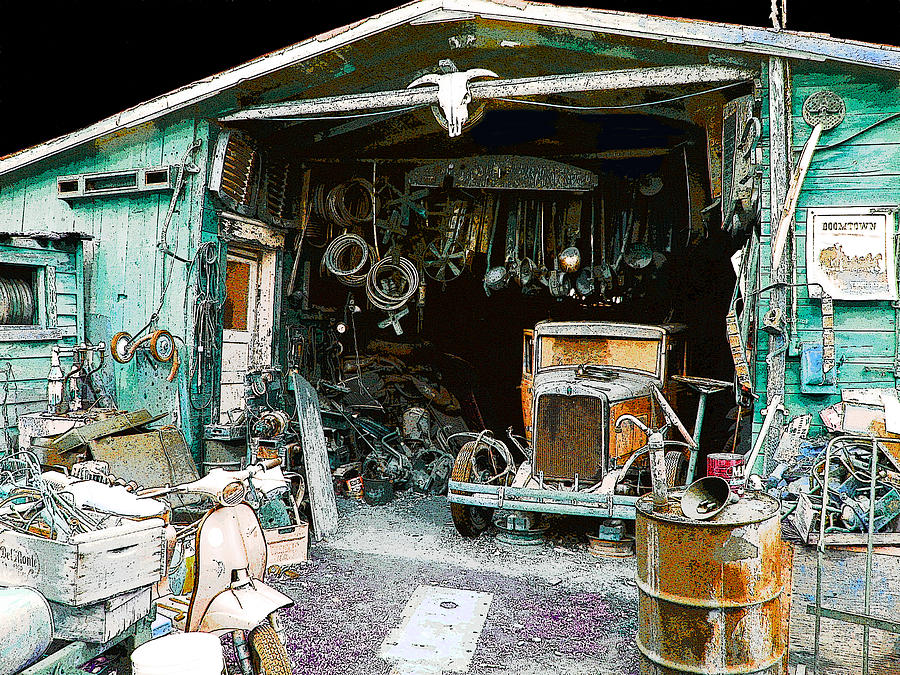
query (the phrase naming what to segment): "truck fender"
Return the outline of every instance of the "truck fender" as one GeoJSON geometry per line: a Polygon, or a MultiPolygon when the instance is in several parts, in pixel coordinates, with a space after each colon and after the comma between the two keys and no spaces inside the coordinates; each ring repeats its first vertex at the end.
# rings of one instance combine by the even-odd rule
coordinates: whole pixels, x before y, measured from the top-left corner
{"type": "Polygon", "coordinates": [[[265,620],[273,611],[293,604],[293,600],[258,580],[254,580],[253,583],[239,588],[229,588],[224,590],[213,599],[202,619],[198,630],[202,632],[217,632],[235,630],[252,630],[265,620]]]}

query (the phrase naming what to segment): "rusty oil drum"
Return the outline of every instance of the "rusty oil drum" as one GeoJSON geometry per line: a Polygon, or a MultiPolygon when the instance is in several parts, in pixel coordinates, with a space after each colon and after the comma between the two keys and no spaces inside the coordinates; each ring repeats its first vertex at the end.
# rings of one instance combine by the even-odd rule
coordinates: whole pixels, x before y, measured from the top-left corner
{"type": "Polygon", "coordinates": [[[642,654],[642,674],[698,673],[716,675],[753,673],[784,674],[787,661],[789,594],[784,592],[791,579],[789,548],[782,543],[778,501],[763,493],[749,493],[736,504],[731,504],[710,521],[693,521],[682,515],[679,504],[682,491],[670,492],[668,504],[654,512],[651,494],[638,500],[636,523],[637,583],[639,591],[639,621],[637,644],[642,654]]]}

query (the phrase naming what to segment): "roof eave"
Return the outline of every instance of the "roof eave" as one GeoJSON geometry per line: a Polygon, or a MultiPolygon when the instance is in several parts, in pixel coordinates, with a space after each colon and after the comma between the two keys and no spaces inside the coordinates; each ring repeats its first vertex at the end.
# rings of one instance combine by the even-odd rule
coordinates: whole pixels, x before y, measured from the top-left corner
{"type": "Polygon", "coordinates": [[[828,36],[687,19],[672,18],[586,8],[565,7],[519,0],[415,0],[402,6],[289,46],[150,100],[77,131],[0,158],[0,176],[124,129],[147,123],[197,104],[243,82],[266,75],[337,48],[407,23],[440,23],[478,17],[608,33],[687,45],[753,53],[762,56],[778,56],[817,61],[827,60],[900,71],[900,49],[834,38],[828,36]]]}

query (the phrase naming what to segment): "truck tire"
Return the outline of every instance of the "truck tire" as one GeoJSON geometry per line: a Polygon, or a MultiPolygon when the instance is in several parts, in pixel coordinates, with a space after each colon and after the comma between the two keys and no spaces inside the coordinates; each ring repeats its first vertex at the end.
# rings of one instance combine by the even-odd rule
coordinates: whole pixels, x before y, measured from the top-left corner
{"type": "MultiPolygon", "coordinates": [[[[455,527],[462,536],[472,538],[477,537],[489,527],[492,519],[493,509],[484,507],[452,503],[450,505],[451,514],[455,527]]],[[[460,450],[455,461],[452,472],[452,480],[470,482],[474,475],[474,470],[472,464],[472,458],[478,444],[473,441],[465,444],[460,450]]]]}
{"type": "Polygon", "coordinates": [[[265,621],[250,632],[249,640],[251,661],[254,674],[259,675],[292,675],[292,670],[286,649],[271,623],[265,621]]]}

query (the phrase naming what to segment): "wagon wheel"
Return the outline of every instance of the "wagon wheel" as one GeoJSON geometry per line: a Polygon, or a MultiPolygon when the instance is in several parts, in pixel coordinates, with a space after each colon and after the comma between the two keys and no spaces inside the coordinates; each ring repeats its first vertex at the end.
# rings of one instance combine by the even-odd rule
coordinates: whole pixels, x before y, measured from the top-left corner
{"type": "Polygon", "coordinates": [[[134,355],[130,350],[132,340],[132,336],[128,333],[123,331],[115,334],[110,343],[110,350],[113,359],[119,363],[126,363],[132,359],[134,355]]]}
{"type": "Polygon", "coordinates": [[[454,240],[443,239],[431,242],[426,249],[424,259],[424,272],[435,281],[444,282],[460,277],[464,269],[466,260],[466,252],[463,246],[454,240]]]}
{"type": "MultiPolygon", "coordinates": [[[[452,519],[456,528],[462,536],[474,538],[478,536],[490,526],[493,513],[493,509],[470,505],[451,503],[450,506],[452,519]]],[[[480,444],[476,441],[465,443],[457,456],[452,470],[451,479],[455,481],[471,482],[475,477],[475,473],[472,460],[475,452],[480,444]]]]}

